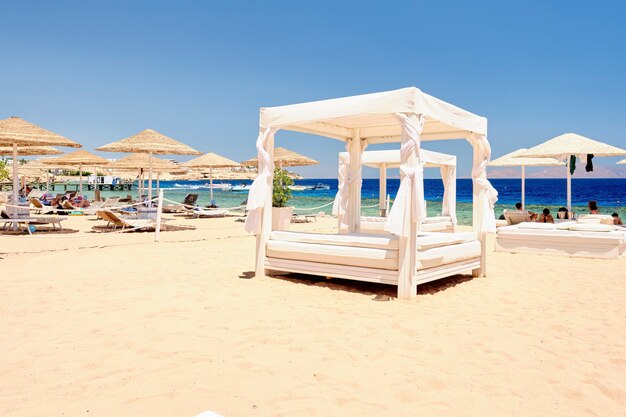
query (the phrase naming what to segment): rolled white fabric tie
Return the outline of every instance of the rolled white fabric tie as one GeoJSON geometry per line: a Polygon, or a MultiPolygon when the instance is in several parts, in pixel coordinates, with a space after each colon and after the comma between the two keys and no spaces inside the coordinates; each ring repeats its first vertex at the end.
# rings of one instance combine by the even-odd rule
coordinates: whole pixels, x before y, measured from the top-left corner
{"type": "Polygon", "coordinates": [[[277,129],[273,128],[267,128],[260,133],[256,143],[258,158],[258,174],[251,186],[248,195],[247,207],[248,213],[244,227],[245,231],[255,234],[259,234],[261,230],[261,214],[264,207],[267,194],[271,191],[272,186],[271,182],[274,169],[274,164],[269,154],[265,148],[269,139],[273,136],[277,129]]]}
{"type": "Polygon", "coordinates": [[[491,156],[491,149],[485,135],[473,133],[468,139],[479,152],[480,163],[472,168],[472,178],[474,182],[480,189],[478,200],[481,207],[482,215],[480,219],[480,227],[479,232],[496,232],[496,223],[494,210],[495,204],[498,199],[498,192],[484,176],[486,172],[487,166],[491,156]]]}

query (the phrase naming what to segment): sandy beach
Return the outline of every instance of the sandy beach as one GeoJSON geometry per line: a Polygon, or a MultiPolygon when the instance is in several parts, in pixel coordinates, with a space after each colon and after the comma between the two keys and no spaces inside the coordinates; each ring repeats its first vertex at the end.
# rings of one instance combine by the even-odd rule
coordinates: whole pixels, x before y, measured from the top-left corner
{"type": "MultiPolygon", "coordinates": [[[[64,226],[80,231],[67,235],[0,236],[1,357],[0,406],[2,416],[193,416],[209,409],[225,416],[480,416],[624,416],[626,412],[626,317],[624,312],[626,259],[609,261],[493,252],[493,241],[489,242],[487,279],[459,276],[421,286],[415,301],[395,300],[395,287],[332,279],[295,276],[250,279],[254,261],[254,241],[233,218],[193,220],[171,216],[171,224],[196,226],[194,230],[161,233],[161,242],[155,244],[152,233],[89,233],[95,222],[87,217],[69,217],[64,226]],[[375,301],[376,295],[389,295],[392,301],[375,301]]],[[[330,231],[336,222],[327,217],[312,223],[292,225],[295,230],[330,231]]]]}

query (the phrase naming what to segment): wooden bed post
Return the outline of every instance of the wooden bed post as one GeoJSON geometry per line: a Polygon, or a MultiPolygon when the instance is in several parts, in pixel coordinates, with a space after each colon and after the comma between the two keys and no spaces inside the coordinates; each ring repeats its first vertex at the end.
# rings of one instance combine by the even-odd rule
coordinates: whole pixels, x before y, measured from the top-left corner
{"type": "Polygon", "coordinates": [[[379,167],[379,207],[380,211],[379,215],[383,217],[387,217],[386,204],[386,191],[387,171],[387,167],[386,163],[381,163],[379,167]]]}
{"type": "MultiPolygon", "coordinates": [[[[270,185],[267,195],[265,197],[265,203],[262,210],[261,225],[261,231],[256,238],[256,255],[255,276],[260,278],[266,276],[265,264],[266,252],[266,246],[272,227],[272,215],[273,173],[272,171],[269,181],[270,185]]],[[[269,154],[272,161],[274,157],[274,134],[271,134],[267,141],[266,150],[269,154]]],[[[260,154],[257,160],[261,160],[260,154]]]]}
{"type": "Polygon", "coordinates": [[[362,155],[362,147],[359,129],[356,129],[350,142],[349,147],[350,162],[349,173],[350,182],[349,185],[348,207],[349,233],[358,233],[360,229],[361,203],[361,180],[355,181],[352,174],[360,171],[362,155]]]}

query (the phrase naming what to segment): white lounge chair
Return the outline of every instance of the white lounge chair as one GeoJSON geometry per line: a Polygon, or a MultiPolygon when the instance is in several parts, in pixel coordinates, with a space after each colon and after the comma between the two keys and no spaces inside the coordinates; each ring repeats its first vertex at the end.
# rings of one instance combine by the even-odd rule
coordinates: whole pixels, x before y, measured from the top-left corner
{"type": "Polygon", "coordinates": [[[222,209],[211,209],[207,208],[195,207],[191,212],[193,218],[208,217],[212,218],[215,217],[224,217],[228,214],[228,210],[222,209]]]}
{"type": "Polygon", "coordinates": [[[49,217],[10,217],[4,210],[0,214],[3,224],[2,230],[8,230],[9,226],[12,225],[16,228],[20,228],[20,230],[25,231],[32,235],[29,225],[52,225],[53,229],[63,230],[61,223],[65,218],[51,216],[49,217]]]}
{"type": "Polygon", "coordinates": [[[513,225],[518,224],[524,222],[531,222],[531,216],[529,212],[524,210],[504,210],[503,213],[508,225],[513,225]]]}
{"type": "Polygon", "coordinates": [[[150,227],[154,227],[154,222],[149,219],[131,219],[119,216],[108,210],[102,210],[97,212],[98,217],[108,222],[107,226],[113,225],[114,230],[118,228],[124,229],[129,228],[133,230],[148,228],[150,227]]]}

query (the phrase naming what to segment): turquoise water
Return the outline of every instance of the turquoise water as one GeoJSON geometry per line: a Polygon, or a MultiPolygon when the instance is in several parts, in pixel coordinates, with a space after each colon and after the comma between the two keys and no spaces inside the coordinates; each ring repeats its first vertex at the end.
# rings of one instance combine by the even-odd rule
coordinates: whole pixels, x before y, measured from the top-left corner
{"type": "MultiPolygon", "coordinates": [[[[574,179],[572,186],[573,211],[585,214],[587,201],[593,199],[597,201],[602,213],[610,214],[617,211],[621,217],[626,218],[626,179],[574,179]]],[[[554,214],[560,206],[565,206],[565,194],[566,188],[564,179],[531,179],[526,181],[526,209],[538,212],[548,207],[554,214]]],[[[289,204],[296,207],[296,212],[307,213],[315,213],[322,211],[331,214],[332,205],[317,209],[317,207],[331,203],[337,191],[337,179],[307,179],[295,181],[299,185],[312,185],[323,183],[330,186],[330,190],[294,191],[289,204]]],[[[198,205],[210,205],[210,190],[197,187],[206,184],[208,180],[192,181],[182,181],[162,181],[161,186],[164,191],[165,198],[181,203],[188,193],[198,194],[198,205]]],[[[512,208],[516,202],[520,201],[520,179],[492,179],[492,183],[499,193],[499,200],[496,206],[496,215],[500,215],[503,209],[512,208]]],[[[457,184],[457,213],[460,224],[471,225],[472,213],[472,185],[470,179],[458,179],[457,184]]],[[[440,214],[443,191],[441,179],[425,179],[425,192],[428,214],[434,216],[440,214]]],[[[378,179],[364,179],[362,189],[363,215],[378,215],[378,207],[367,208],[378,204],[378,179]]],[[[247,192],[231,192],[214,190],[214,199],[219,206],[227,208],[241,206],[247,198],[247,192]]],[[[399,179],[389,179],[387,189],[393,200],[399,184],[399,179]]],[[[113,195],[126,196],[128,192],[114,192],[104,191],[100,194],[104,197],[113,195]]],[[[252,181],[231,181],[231,184],[248,184],[252,181]]],[[[93,199],[93,191],[83,193],[93,199]]],[[[132,196],[137,197],[136,183],[132,196]]]]}

